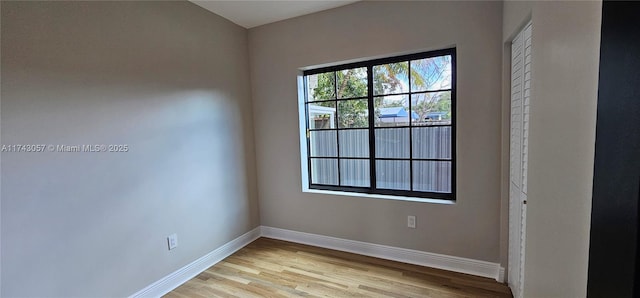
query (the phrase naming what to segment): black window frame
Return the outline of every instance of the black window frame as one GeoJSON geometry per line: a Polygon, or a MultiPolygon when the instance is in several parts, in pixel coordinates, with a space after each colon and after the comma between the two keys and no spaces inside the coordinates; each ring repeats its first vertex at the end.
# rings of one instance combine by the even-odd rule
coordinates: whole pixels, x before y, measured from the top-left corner
{"type": "Polygon", "coordinates": [[[419,53],[389,57],[325,67],[303,70],[304,98],[303,102],[305,117],[305,126],[306,136],[308,188],[312,189],[381,195],[386,195],[428,199],[436,199],[452,201],[456,201],[456,152],[457,86],[456,47],[419,53]],[[337,181],[340,185],[340,161],[350,159],[366,160],[370,162],[369,170],[370,178],[369,187],[342,186],[312,183],[312,158],[324,158],[311,156],[310,132],[323,129],[310,129],[309,109],[308,105],[315,102],[332,101],[336,103],[336,112],[338,103],[342,100],[367,99],[368,103],[368,115],[374,115],[375,108],[374,103],[374,97],[381,95],[374,95],[373,88],[373,66],[437,57],[441,56],[451,56],[451,89],[420,91],[412,91],[411,87],[407,92],[399,93],[409,96],[409,113],[411,113],[411,94],[420,93],[451,92],[451,124],[445,125],[413,126],[409,120],[409,126],[388,127],[392,128],[409,128],[409,148],[410,152],[408,158],[380,158],[375,156],[375,129],[381,129],[375,125],[375,117],[368,116],[368,126],[360,128],[341,128],[337,126],[329,130],[334,130],[338,136],[341,130],[358,129],[367,129],[369,134],[369,152],[368,157],[351,158],[347,157],[340,157],[339,140],[337,144],[337,157],[324,157],[328,159],[335,159],[337,163],[337,181]],[[450,178],[451,192],[432,192],[408,190],[382,189],[376,187],[376,160],[386,160],[408,160],[410,167],[409,185],[411,190],[413,183],[413,161],[444,161],[451,162],[450,178]],[[337,72],[342,70],[367,67],[367,96],[363,98],[336,99],[309,101],[307,81],[307,76],[329,72],[337,72]],[[434,127],[437,126],[451,126],[451,148],[450,159],[435,159],[413,158],[413,145],[411,138],[413,127],[434,127]]]}

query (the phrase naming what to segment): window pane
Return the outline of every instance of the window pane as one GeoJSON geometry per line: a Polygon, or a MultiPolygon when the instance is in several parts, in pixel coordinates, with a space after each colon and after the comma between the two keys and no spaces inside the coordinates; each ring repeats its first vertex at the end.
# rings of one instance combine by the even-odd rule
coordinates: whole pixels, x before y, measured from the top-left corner
{"type": "Polygon", "coordinates": [[[411,92],[419,91],[434,90],[451,89],[452,72],[451,55],[442,56],[417,60],[411,61],[411,92]]]}
{"type": "Polygon", "coordinates": [[[312,75],[306,76],[307,82],[307,101],[311,101],[326,100],[335,99],[335,72],[328,72],[312,75]]]}
{"type": "Polygon", "coordinates": [[[354,130],[339,130],[340,157],[369,157],[369,133],[368,129],[358,129],[354,130]]]}
{"type": "Polygon", "coordinates": [[[413,191],[419,191],[438,192],[451,193],[451,162],[447,161],[413,161],[413,191]]]}
{"type": "Polygon", "coordinates": [[[309,124],[309,129],[317,129],[336,128],[336,114],[335,101],[331,101],[329,102],[319,102],[312,104],[307,105],[308,110],[309,124]]]}
{"type": "Polygon", "coordinates": [[[311,158],[311,180],[313,184],[339,185],[338,184],[337,163],[337,159],[327,159],[311,158]]]}
{"type": "Polygon", "coordinates": [[[383,65],[377,59],[356,64],[338,66],[327,72],[304,76],[306,99],[306,108],[309,145],[309,180],[314,188],[353,191],[357,188],[370,189],[375,193],[424,196],[424,193],[436,193],[451,194],[456,183],[452,178],[455,155],[453,148],[455,131],[453,126],[455,85],[454,51],[443,50],[407,56],[389,57],[383,65]],[[442,55],[423,59],[406,57],[427,57],[435,54],[442,55]]]}
{"type": "Polygon", "coordinates": [[[325,131],[310,131],[310,145],[311,157],[337,157],[337,139],[335,130],[327,130],[325,131]]]}
{"type": "Polygon", "coordinates": [[[402,161],[376,160],[376,180],[377,188],[401,190],[409,190],[410,186],[409,182],[410,178],[409,169],[410,171],[409,161],[402,161]]]}
{"type": "Polygon", "coordinates": [[[432,125],[451,124],[451,117],[452,113],[451,108],[451,94],[450,90],[445,92],[423,93],[411,95],[412,105],[411,109],[416,119],[413,123],[414,126],[423,125],[432,125]]]}
{"type": "Polygon", "coordinates": [[[338,128],[353,128],[368,127],[368,104],[366,99],[362,100],[342,100],[338,101],[338,128]]]}
{"type": "Polygon", "coordinates": [[[412,138],[413,158],[438,159],[451,159],[451,126],[436,126],[434,127],[416,127],[412,128],[412,138]]]}
{"type": "Polygon", "coordinates": [[[341,185],[347,186],[366,187],[370,187],[370,164],[369,160],[340,159],[340,169],[341,173],[340,177],[341,181],[341,185]]]}
{"type": "Polygon", "coordinates": [[[409,95],[391,95],[393,96],[374,97],[374,108],[376,117],[375,120],[375,126],[378,127],[403,126],[408,126],[410,119],[417,120],[417,115],[413,114],[410,118],[409,107],[409,95]]]}
{"type": "Polygon", "coordinates": [[[381,158],[409,158],[409,128],[387,128],[385,129],[375,129],[375,135],[376,157],[381,158]]]}
{"type": "Polygon", "coordinates": [[[373,66],[373,85],[374,95],[390,94],[407,92],[409,83],[408,78],[408,62],[398,62],[400,63],[395,63],[373,66]]]}
{"type": "Polygon", "coordinates": [[[366,66],[361,68],[357,68],[344,70],[337,72],[337,98],[342,99],[358,97],[363,97],[367,96],[368,92],[367,79],[367,70],[366,66]]]}

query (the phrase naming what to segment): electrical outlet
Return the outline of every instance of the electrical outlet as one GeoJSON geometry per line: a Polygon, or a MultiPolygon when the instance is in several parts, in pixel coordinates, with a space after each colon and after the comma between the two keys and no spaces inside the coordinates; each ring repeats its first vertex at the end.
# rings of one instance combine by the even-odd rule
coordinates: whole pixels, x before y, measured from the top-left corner
{"type": "Polygon", "coordinates": [[[177,234],[172,234],[167,237],[168,245],[168,249],[171,250],[177,247],[178,245],[178,241],[177,234]]]}
{"type": "Polygon", "coordinates": [[[410,228],[416,228],[416,217],[414,216],[408,216],[407,219],[407,227],[410,228]]]}

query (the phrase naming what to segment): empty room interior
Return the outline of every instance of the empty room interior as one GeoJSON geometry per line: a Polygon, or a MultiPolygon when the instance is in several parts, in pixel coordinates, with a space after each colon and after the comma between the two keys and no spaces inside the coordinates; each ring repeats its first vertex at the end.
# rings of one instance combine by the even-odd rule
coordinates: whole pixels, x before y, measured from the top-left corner
{"type": "Polygon", "coordinates": [[[0,297],[10,297],[636,297],[640,295],[639,221],[640,165],[640,41],[640,4],[634,2],[568,1],[11,1],[0,1],[0,297]]]}

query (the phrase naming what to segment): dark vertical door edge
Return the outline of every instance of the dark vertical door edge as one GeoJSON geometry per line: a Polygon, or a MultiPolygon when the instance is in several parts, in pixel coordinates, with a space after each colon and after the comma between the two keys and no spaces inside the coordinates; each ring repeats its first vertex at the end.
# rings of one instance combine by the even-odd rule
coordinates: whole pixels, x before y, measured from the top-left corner
{"type": "Polygon", "coordinates": [[[604,1],[602,15],[600,62],[593,189],[587,297],[638,297],[640,293],[638,263],[639,217],[640,159],[640,34],[640,2],[612,2],[604,1]]]}

